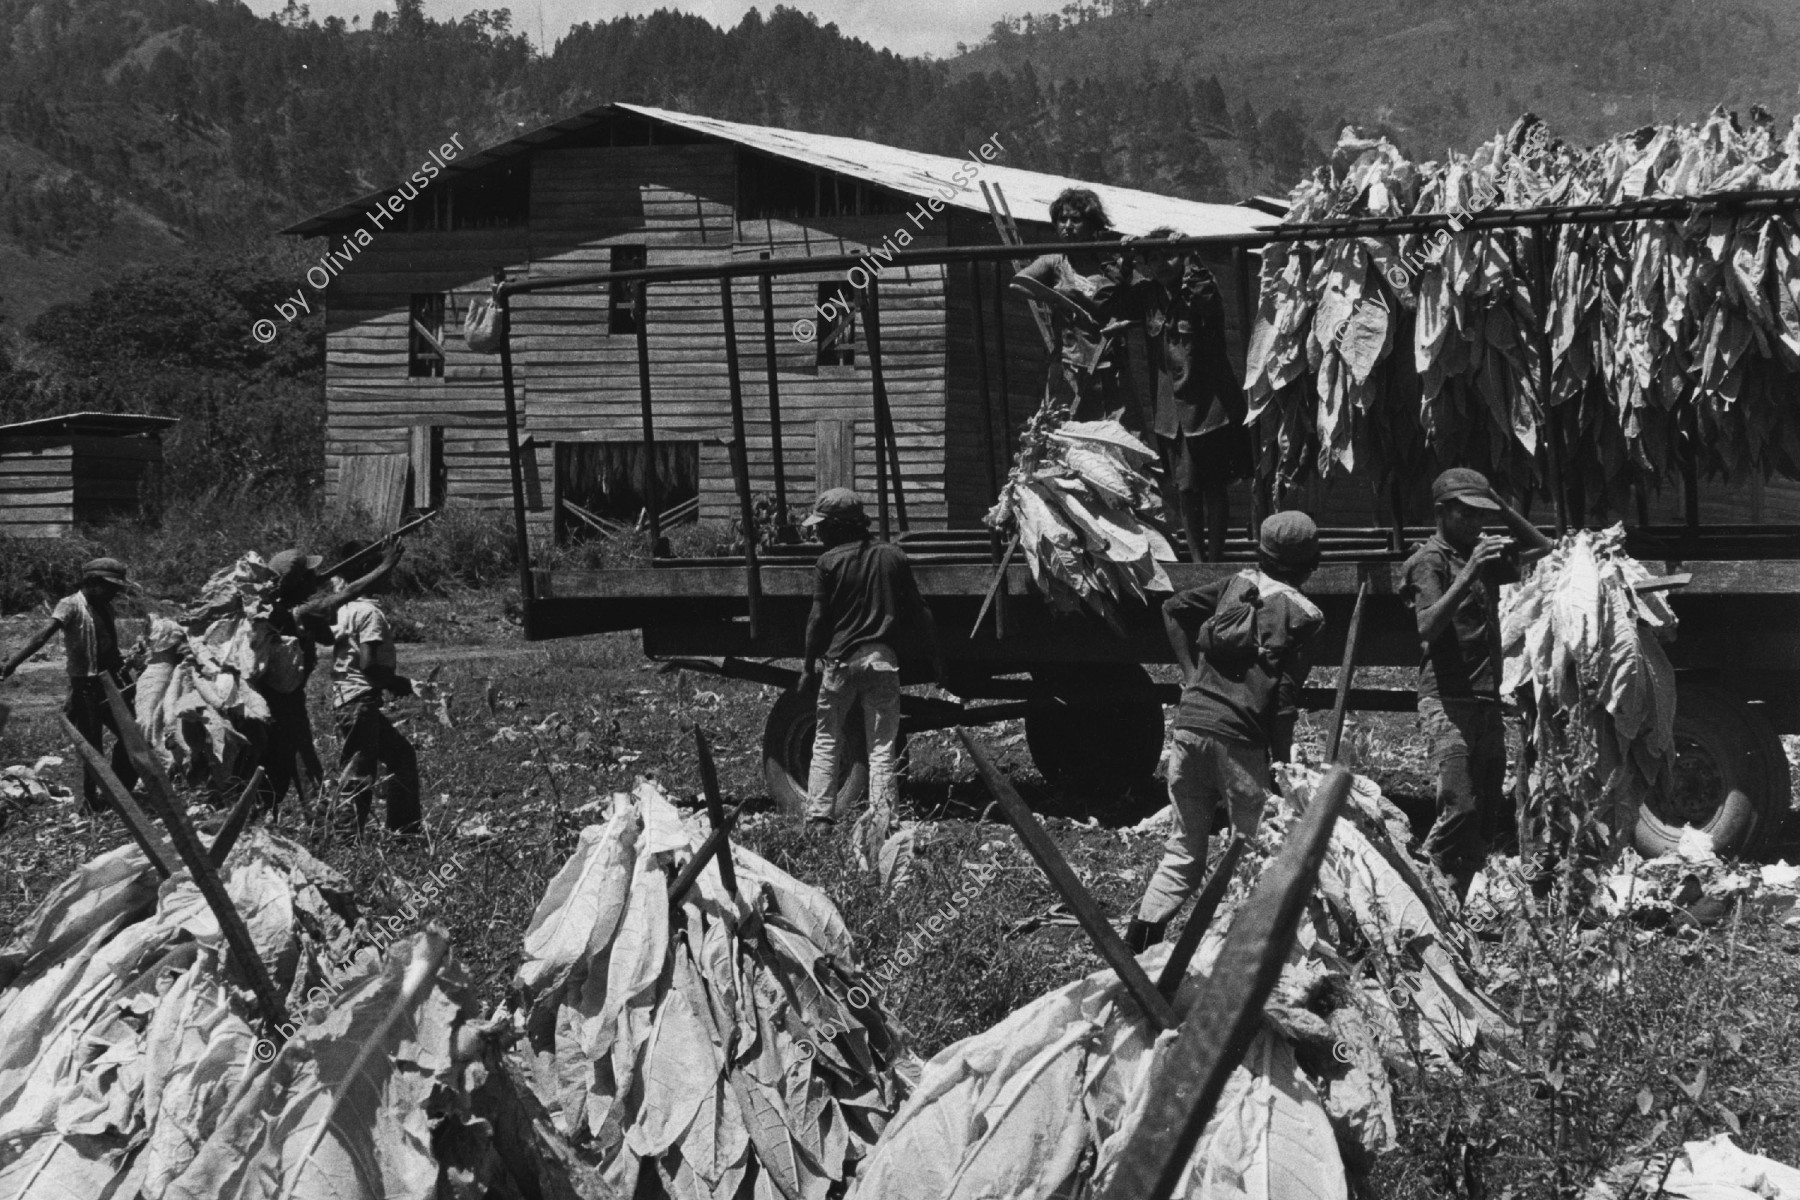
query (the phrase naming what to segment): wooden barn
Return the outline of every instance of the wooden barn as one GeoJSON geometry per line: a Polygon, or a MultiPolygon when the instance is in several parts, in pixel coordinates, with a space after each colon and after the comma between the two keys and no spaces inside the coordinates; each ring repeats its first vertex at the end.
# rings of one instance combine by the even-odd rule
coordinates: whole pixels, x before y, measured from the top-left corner
{"type": "MultiPolygon", "coordinates": [[[[328,486],[334,496],[404,470],[411,506],[429,508],[446,499],[510,506],[499,359],[467,350],[460,327],[470,301],[487,294],[496,269],[510,278],[726,262],[757,256],[850,255],[1000,241],[980,185],[999,186],[1026,242],[1053,241],[1047,207],[1065,186],[1090,186],[1101,196],[1118,231],[1136,235],[1166,225],[1190,234],[1243,233],[1273,222],[1257,209],[1201,203],[1004,167],[1005,130],[955,157],[612,103],[470,155],[441,146],[441,177],[422,191],[405,183],[298,223],[285,233],[330,239],[309,279],[323,287],[327,318],[328,486]]],[[[730,463],[721,439],[731,431],[718,283],[654,284],[642,315],[624,284],[515,296],[511,345],[526,436],[527,502],[540,531],[565,528],[571,505],[605,520],[636,518],[644,475],[637,322],[643,319],[657,443],[659,506],[723,520],[737,513],[730,463]]],[[[1010,269],[894,267],[879,273],[882,362],[912,528],[973,525],[994,500],[982,438],[984,417],[1014,430],[1037,405],[1047,358],[1028,306],[1001,291],[1010,269]],[[976,363],[972,328],[977,304],[987,328],[988,362],[976,363]],[[995,413],[981,412],[976,373],[986,367],[995,413]]],[[[876,466],[870,375],[859,317],[818,315],[850,287],[842,270],[775,280],[776,371],[789,502],[807,504],[816,489],[845,483],[873,491],[876,466]]],[[[740,282],[733,295],[749,422],[746,444],[754,489],[767,491],[772,473],[763,309],[756,285],[740,282]]],[[[1235,265],[1227,254],[1215,266],[1236,321],[1235,265]]]]}
{"type": "Polygon", "coordinates": [[[160,484],[162,457],[161,433],[177,419],[147,415],[83,412],[0,426],[0,534],[15,537],[57,537],[69,533],[77,523],[136,514],[146,502],[154,505],[160,484]]]}

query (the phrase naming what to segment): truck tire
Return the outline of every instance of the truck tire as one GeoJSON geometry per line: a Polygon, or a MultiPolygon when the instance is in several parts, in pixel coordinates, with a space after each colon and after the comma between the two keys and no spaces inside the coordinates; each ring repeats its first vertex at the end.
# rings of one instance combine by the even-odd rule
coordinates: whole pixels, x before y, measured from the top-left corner
{"type": "Polygon", "coordinates": [[[1778,736],[1760,712],[1715,683],[1680,681],[1674,730],[1677,755],[1673,793],[1664,803],[1641,808],[1634,839],[1638,852],[1651,857],[1674,851],[1683,827],[1691,825],[1710,835],[1720,855],[1751,856],[1774,830],[1787,808],[1791,794],[1787,761],[1778,736]]]}
{"type": "Polygon", "coordinates": [[[1159,810],[1167,801],[1154,777],[1163,745],[1163,709],[1142,666],[1103,664],[1032,672],[1060,704],[1033,710],[1025,717],[1025,735],[1034,764],[1057,795],[1043,807],[1057,815],[1096,819],[1113,824],[1134,823],[1159,810]]]}
{"type": "MultiPolygon", "coordinates": [[[[804,817],[807,803],[807,786],[816,726],[816,693],[788,689],[779,694],[766,719],[762,743],[765,784],[778,812],[788,815],[804,817]]],[[[861,720],[851,720],[846,735],[846,745],[834,811],[840,815],[848,811],[866,794],[868,778],[867,757],[861,720]]]]}

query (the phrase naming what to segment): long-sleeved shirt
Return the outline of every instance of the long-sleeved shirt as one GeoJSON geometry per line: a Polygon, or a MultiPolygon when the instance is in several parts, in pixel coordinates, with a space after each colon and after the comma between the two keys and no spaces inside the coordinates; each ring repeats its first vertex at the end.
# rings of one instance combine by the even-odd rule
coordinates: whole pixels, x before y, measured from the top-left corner
{"type": "Polygon", "coordinates": [[[1199,652],[1197,671],[1184,689],[1174,725],[1242,744],[1273,746],[1279,721],[1297,714],[1300,690],[1310,669],[1309,646],[1324,621],[1320,610],[1296,590],[1252,569],[1231,577],[1179,593],[1164,604],[1164,612],[1178,622],[1192,643],[1201,625],[1219,609],[1228,589],[1254,583],[1260,599],[1256,621],[1258,641],[1264,651],[1252,664],[1237,670],[1223,668],[1199,652]]]}

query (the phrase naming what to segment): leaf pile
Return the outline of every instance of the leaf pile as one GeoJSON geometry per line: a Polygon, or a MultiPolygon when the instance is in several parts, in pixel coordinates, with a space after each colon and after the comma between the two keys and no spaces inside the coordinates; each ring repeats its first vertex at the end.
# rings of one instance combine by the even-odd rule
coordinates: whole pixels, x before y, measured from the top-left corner
{"type": "Polygon", "coordinates": [[[1679,1152],[1626,1163],[1598,1182],[1586,1193],[1586,1200],[1620,1200],[1628,1196],[1664,1195],[1681,1200],[1800,1200],[1800,1169],[1739,1148],[1725,1132],[1702,1141],[1688,1141],[1679,1152]]]}
{"type": "Polygon", "coordinates": [[[29,766],[23,764],[8,766],[0,770],[0,829],[3,829],[12,811],[23,811],[33,804],[67,801],[73,798],[72,790],[40,778],[40,773],[49,767],[62,765],[63,760],[55,756],[42,756],[29,766]]]}
{"type": "Polygon", "coordinates": [[[1048,400],[1022,431],[1018,459],[996,503],[985,519],[990,527],[1015,534],[1038,587],[1058,612],[1087,608],[1118,630],[1120,607],[1143,605],[1150,591],[1167,592],[1172,587],[1160,563],[1177,557],[1158,525],[1162,517],[1160,493],[1154,474],[1157,455],[1115,420],[1062,421],[1059,406],[1048,400]]]}
{"type": "Polygon", "coordinates": [[[549,884],[527,930],[517,984],[528,1000],[533,1086],[565,1134],[604,1167],[606,1180],[629,1193],[648,1164],[672,1197],[726,1200],[753,1186],[756,1196],[819,1197],[855,1172],[901,1098],[902,1083],[893,1071],[901,1048],[871,996],[861,995],[847,927],[826,896],[735,844],[730,847],[738,891],[727,892],[715,858],[677,905],[671,904],[670,876],[703,842],[655,785],[641,782],[634,793],[615,795],[606,824],[586,827],[574,854],[549,884]]]}
{"type": "MultiPolygon", "coordinates": [[[[1513,231],[1445,229],[1423,234],[1270,245],[1264,250],[1259,305],[1245,373],[1251,420],[1261,417],[1263,468],[1282,487],[1366,462],[1382,481],[1430,475],[1431,463],[1473,465],[1520,491],[1548,477],[1548,433],[1564,440],[1566,478],[1622,509],[1634,484],[1661,485],[1693,454],[1703,475],[1738,482],[1755,473],[1800,477],[1800,418],[1786,400],[1800,362],[1800,220],[1787,213],[1729,213],[1697,205],[1686,219],[1513,231]],[[1550,410],[1567,412],[1553,431],[1539,383],[1547,366],[1550,410]]],[[[1543,207],[1800,187],[1800,117],[1783,136],[1760,108],[1745,125],[1720,108],[1699,124],[1648,126],[1582,151],[1556,140],[1530,115],[1470,155],[1452,154],[1443,162],[1410,163],[1386,139],[1363,139],[1346,130],[1331,161],[1294,189],[1288,222],[1543,207]]]]}
{"type": "MultiPolygon", "coordinates": [[[[1407,853],[1406,821],[1370,781],[1358,777],[1350,803],[1335,827],[1318,889],[1324,926],[1307,916],[1264,1017],[1264,1027],[1226,1086],[1176,1196],[1347,1196],[1351,1180],[1396,1144],[1390,1071],[1413,1071],[1421,1063],[1453,1071],[1511,1046],[1514,1030],[1481,992],[1465,931],[1446,906],[1441,883],[1407,853]]],[[[1159,1037],[1113,972],[1105,969],[1028,1004],[992,1029],[944,1049],[926,1065],[916,1088],[857,1179],[853,1199],[961,1196],[1053,1197],[1104,1184],[1160,1076],[1173,1036],[1159,1037]]],[[[1212,965],[1252,878],[1322,777],[1302,768],[1288,768],[1258,838],[1263,855],[1251,855],[1204,938],[1173,1003],[1185,1013],[1212,965]]],[[[1140,959],[1154,978],[1170,949],[1164,944],[1140,959]]]]}
{"type": "Polygon", "coordinates": [[[1503,695],[1526,689],[1536,710],[1531,732],[1531,793],[1554,829],[1572,834],[1598,819],[1617,846],[1632,833],[1639,806],[1668,792],[1674,760],[1675,675],[1661,642],[1674,638],[1678,619],[1661,593],[1640,594],[1633,587],[1651,574],[1624,552],[1624,528],[1616,526],[1604,531],[1573,531],[1532,568],[1523,583],[1502,592],[1501,635],[1505,664],[1501,686],[1503,695]]]}

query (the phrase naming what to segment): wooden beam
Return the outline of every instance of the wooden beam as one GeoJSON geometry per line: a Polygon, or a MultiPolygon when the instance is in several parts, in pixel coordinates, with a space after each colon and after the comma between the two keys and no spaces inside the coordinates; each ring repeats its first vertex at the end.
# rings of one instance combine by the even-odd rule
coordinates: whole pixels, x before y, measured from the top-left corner
{"type": "Polygon", "coordinates": [[[1234,835],[1211,876],[1203,887],[1191,913],[1167,959],[1157,981],[1158,990],[1172,1002],[1190,963],[1221,902],[1248,842],[1242,835],[1234,835]]]}
{"type": "Polygon", "coordinates": [[[1325,754],[1326,763],[1337,763],[1355,668],[1357,646],[1369,588],[1369,581],[1365,578],[1359,586],[1346,639],[1325,754]]]}
{"type": "Polygon", "coordinates": [[[697,723],[694,729],[702,788],[713,830],[722,835],[718,851],[720,875],[727,892],[735,896],[737,892],[734,868],[728,840],[724,836],[727,824],[718,781],[716,767],[709,742],[701,727],[697,723]]]}
{"type": "Polygon", "coordinates": [[[259,765],[254,772],[248,784],[208,849],[207,856],[215,868],[221,867],[247,824],[256,802],[259,790],[264,780],[264,770],[259,765]]]}
{"type": "Polygon", "coordinates": [[[1112,967],[1150,1021],[1160,1029],[1175,1028],[1180,1022],[1175,1012],[1122,941],[1098,905],[1068,865],[1059,848],[992,761],[986,751],[965,727],[957,727],[956,734],[975,762],[979,773],[1029,852],[1086,930],[1104,960],[1112,967]]]}
{"type": "Polygon", "coordinates": [[[179,861],[172,848],[157,835],[152,821],[138,806],[98,749],[90,744],[67,716],[59,716],[65,730],[72,739],[77,753],[106,790],[133,840],[145,854],[152,866],[163,879],[169,878],[180,869],[179,861]]]}

